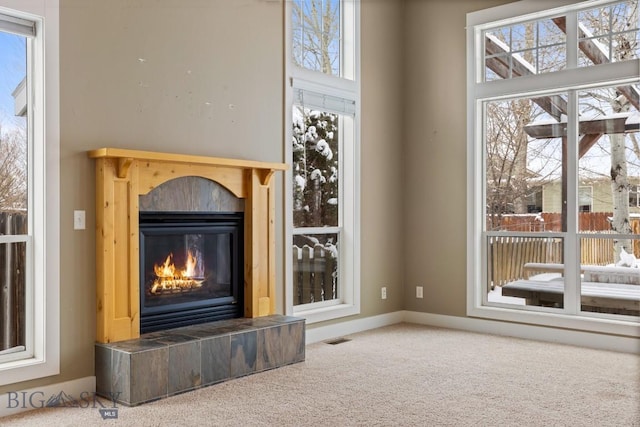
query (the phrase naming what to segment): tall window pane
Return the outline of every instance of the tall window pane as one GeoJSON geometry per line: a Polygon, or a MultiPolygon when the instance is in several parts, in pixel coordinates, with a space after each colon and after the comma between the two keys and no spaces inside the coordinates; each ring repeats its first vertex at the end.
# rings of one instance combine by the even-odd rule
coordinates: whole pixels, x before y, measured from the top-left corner
{"type": "Polygon", "coordinates": [[[579,215],[581,270],[581,307],[583,311],[640,316],[640,297],[634,295],[634,291],[640,283],[640,240],[632,238],[640,233],[640,210],[638,206],[636,189],[640,181],[640,115],[633,97],[629,98],[623,94],[638,93],[639,84],[589,89],[579,92],[579,126],[580,132],[578,173],[580,185],[589,184],[593,189],[593,213],[579,215]],[[611,298],[601,298],[601,293],[612,293],[611,298]]]}
{"type": "Polygon", "coordinates": [[[564,238],[556,236],[544,236],[550,232],[561,233],[566,229],[566,178],[564,174],[566,127],[562,111],[566,112],[567,94],[552,94],[543,96],[490,101],[485,103],[485,134],[484,138],[486,178],[485,195],[486,216],[487,300],[492,303],[533,306],[559,309],[564,307],[564,238]]]}
{"type": "Polygon", "coordinates": [[[25,37],[0,31],[0,356],[24,351],[26,345],[25,324],[27,274],[28,206],[28,181],[27,98],[27,41],[25,37]]]}
{"type": "Polygon", "coordinates": [[[293,250],[294,305],[337,299],[341,296],[338,287],[339,249],[340,167],[340,123],[343,118],[338,114],[294,105],[292,121],[293,127],[292,151],[293,157],[293,221],[294,225],[293,250]],[[318,232],[319,227],[327,232],[318,232]]]}

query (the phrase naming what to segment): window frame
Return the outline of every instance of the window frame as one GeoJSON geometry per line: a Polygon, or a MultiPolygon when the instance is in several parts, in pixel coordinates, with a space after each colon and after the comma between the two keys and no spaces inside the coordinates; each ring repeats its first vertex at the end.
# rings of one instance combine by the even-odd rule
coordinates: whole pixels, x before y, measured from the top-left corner
{"type": "Polygon", "coordinates": [[[285,101],[284,105],[285,147],[285,157],[289,163],[292,158],[292,110],[294,105],[298,105],[294,100],[294,91],[298,89],[306,90],[355,102],[355,111],[352,132],[345,132],[344,126],[339,127],[341,148],[339,160],[341,164],[340,170],[339,221],[338,227],[324,227],[308,229],[314,233],[333,233],[338,230],[340,248],[338,266],[338,299],[298,305],[294,305],[294,288],[292,255],[293,251],[291,243],[294,235],[292,188],[293,172],[291,167],[285,173],[285,238],[284,242],[285,264],[285,314],[304,318],[308,324],[353,315],[360,314],[360,197],[360,86],[359,81],[360,59],[359,41],[360,29],[360,0],[348,1],[341,0],[341,37],[342,43],[341,74],[349,77],[334,76],[296,66],[292,59],[292,2],[285,2],[285,101]],[[348,133],[353,135],[350,144],[348,133]]]}
{"type": "Polygon", "coordinates": [[[28,104],[29,172],[28,185],[30,190],[29,203],[29,229],[28,238],[31,242],[27,250],[27,304],[26,311],[27,333],[26,350],[0,361],[0,386],[53,375],[60,373],[59,280],[59,74],[59,0],[48,1],[46,5],[27,3],[16,0],[0,0],[0,13],[34,22],[36,26],[36,35],[27,46],[32,45],[27,52],[31,59],[27,89],[28,104]]]}
{"type": "MultiPolygon", "coordinates": [[[[577,109],[577,91],[593,86],[607,86],[611,84],[638,83],[639,59],[587,67],[577,67],[577,44],[572,48],[572,24],[577,38],[576,24],[568,19],[567,38],[567,69],[530,76],[484,82],[483,31],[520,22],[547,18],[573,11],[583,10],[617,2],[609,0],[593,0],[582,2],[555,0],[551,2],[522,1],[467,14],[467,21],[467,244],[467,316],[595,332],[616,334],[636,337],[640,336],[640,330],[638,321],[587,314],[580,311],[579,270],[567,266],[565,273],[565,308],[560,312],[534,307],[521,308],[493,303],[488,303],[482,277],[486,277],[485,253],[483,234],[485,177],[484,172],[483,133],[484,129],[483,102],[512,97],[526,97],[564,91],[568,94],[568,105],[570,118],[577,109]]],[[[569,162],[568,176],[571,181],[568,186],[567,232],[551,234],[564,238],[564,259],[567,264],[579,254],[580,233],[577,227],[578,198],[577,157],[569,162]]],[[[577,121],[568,120],[568,153],[576,153],[577,121]]]]}

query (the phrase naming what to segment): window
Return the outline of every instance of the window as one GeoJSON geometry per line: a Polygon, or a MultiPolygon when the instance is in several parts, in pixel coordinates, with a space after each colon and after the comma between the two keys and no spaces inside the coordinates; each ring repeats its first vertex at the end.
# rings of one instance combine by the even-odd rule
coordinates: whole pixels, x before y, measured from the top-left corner
{"type": "Polygon", "coordinates": [[[291,132],[286,145],[286,152],[292,167],[287,173],[287,240],[292,243],[287,247],[287,312],[306,318],[309,323],[359,313],[359,233],[358,229],[359,145],[358,129],[359,91],[357,64],[358,14],[359,2],[334,0],[295,0],[287,3],[288,29],[287,51],[289,60],[287,65],[289,105],[287,114],[287,127],[291,132]]]}
{"type": "Polygon", "coordinates": [[[640,37],[637,0],[629,1],[591,1],[550,9],[548,3],[522,1],[468,15],[468,148],[469,152],[468,313],[473,316],[635,335],[640,317],[640,262],[640,222],[628,207],[634,199],[632,183],[640,177],[639,127],[640,93],[640,37]],[[531,194],[542,188],[541,210],[534,218],[545,226],[524,228],[521,224],[531,218],[531,194]],[[620,292],[627,294],[625,302],[617,296],[620,292]]]}
{"type": "Polygon", "coordinates": [[[593,196],[593,188],[589,186],[580,186],[578,189],[578,212],[592,212],[593,196]]]}
{"type": "Polygon", "coordinates": [[[629,207],[631,208],[635,208],[640,207],[640,186],[636,185],[632,185],[630,186],[629,195],[629,207]]]}
{"type": "Polygon", "coordinates": [[[56,374],[59,368],[58,251],[58,154],[59,134],[58,127],[57,15],[58,5],[55,1],[45,6],[24,6],[23,10],[4,8],[5,0],[0,0],[0,154],[0,281],[0,385],[56,374]],[[47,75],[43,72],[47,65],[47,75]]]}
{"type": "Polygon", "coordinates": [[[0,265],[0,278],[3,290],[0,294],[0,302],[2,309],[2,325],[0,345],[0,357],[6,360],[22,357],[26,351],[27,329],[26,318],[28,282],[32,281],[29,270],[25,268],[28,253],[32,251],[32,236],[29,232],[29,209],[30,189],[28,183],[28,145],[29,133],[27,127],[28,117],[30,110],[27,106],[27,84],[31,77],[27,72],[31,59],[27,54],[27,43],[35,34],[35,25],[32,21],[23,20],[6,15],[0,15],[0,55],[1,73],[3,81],[2,106],[0,122],[0,156],[3,160],[0,164],[0,223],[2,227],[0,238],[0,256],[4,260],[0,265]]]}

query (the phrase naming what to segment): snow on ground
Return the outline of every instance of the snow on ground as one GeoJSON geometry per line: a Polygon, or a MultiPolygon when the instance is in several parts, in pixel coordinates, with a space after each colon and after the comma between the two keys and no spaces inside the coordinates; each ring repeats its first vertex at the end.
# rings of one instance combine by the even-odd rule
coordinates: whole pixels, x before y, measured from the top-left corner
{"type": "Polygon", "coordinates": [[[515,297],[502,296],[502,289],[500,286],[496,286],[495,289],[490,291],[488,295],[488,302],[504,303],[521,305],[525,305],[525,299],[521,298],[515,297]]]}
{"type": "MultiPolygon", "coordinates": [[[[512,297],[502,295],[502,289],[500,286],[496,286],[494,290],[490,291],[488,295],[488,301],[493,302],[513,304],[522,305],[526,305],[524,298],[512,297]]],[[[531,280],[542,281],[547,281],[562,280],[562,274],[558,273],[541,273],[530,277],[531,280]]]]}

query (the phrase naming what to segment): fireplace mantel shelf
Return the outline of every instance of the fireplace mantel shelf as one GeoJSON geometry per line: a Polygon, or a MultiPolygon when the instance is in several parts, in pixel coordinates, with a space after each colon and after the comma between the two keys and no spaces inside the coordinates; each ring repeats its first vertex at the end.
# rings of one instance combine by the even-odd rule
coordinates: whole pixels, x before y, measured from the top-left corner
{"type": "Polygon", "coordinates": [[[97,303],[96,340],[101,343],[116,342],[140,337],[139,254],[139,197],[170,180],[190,176],[197,176],[217,182],[245,202],[244,231],[244,316],[251,318],[275,314],[275,232],[274,227],[275,207],[274,184],[271,178],[275,172],[287,169],[287,164],[134,150],[115,148],[101,148],[87,152],[88,156],[96,160],[96,279],[97,303]]]}
{"type": "Polygon", "coordinates": [[[110,158],[118,160],[117,174],[119,178],[125,178],[131,165],[134,160],[149,160],[191,165],[203,165],[247,169],[253,169],[261,171],[261,177],[262,185],[268,185],[270,178],[275,171],[287,170],[288,165],[281,163],[264,162],[248,160],[189,155],[173,153],[155,152],[114,148],[101,148],[88,152],[89,158],[110,158]]]}

